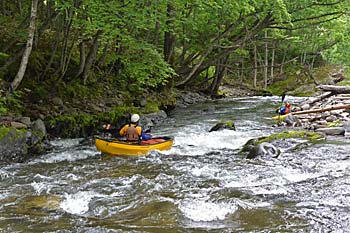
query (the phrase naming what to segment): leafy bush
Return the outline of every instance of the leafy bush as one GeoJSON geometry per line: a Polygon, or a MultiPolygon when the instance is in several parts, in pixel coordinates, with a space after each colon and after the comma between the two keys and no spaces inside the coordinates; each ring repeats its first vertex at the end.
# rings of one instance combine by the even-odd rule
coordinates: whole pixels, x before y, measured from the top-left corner
{"type": "Polygon", "coordinates": [[[169,64],[165,62],[163,58],[154,47],[149,44],[135,41],[129,41],[130,45],[128,46],[129,48],[126,52],[125,56],[123,59],[124,70],[123,71],[123,79],[128,80],[128,84],[132,83],[144,88],[150,87],[153,88],[165,85],[170,78],[175,75],[175,71],[171,68],[169,64]]]}
{"type": "Polygon", "coordinates": [[[8,114],[9,111],[12,110],[12,112],[21,112],[23,108],[23,104],[21,100],[21,98],[23,94],[24,93],[20,91],[16,91],[11,94],[12,95],[6,96],[0,96],[0,116],[7,114],[8,114]]]}

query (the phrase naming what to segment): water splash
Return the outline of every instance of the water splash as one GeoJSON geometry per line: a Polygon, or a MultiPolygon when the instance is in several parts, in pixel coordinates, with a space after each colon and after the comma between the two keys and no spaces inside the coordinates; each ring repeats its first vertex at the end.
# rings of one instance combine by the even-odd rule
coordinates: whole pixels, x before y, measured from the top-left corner
{"type": "Polygon", "coordinates": [[[69,213],[78,215],[82,215],[89,211],[89,204],[92,199],[96,197],[102,197],[106,196],[93,191],[80,191],[80,192],[73,194],[66,194],[65,196],[65,200],[60,204],[60,208],[69,213]]]}
{"type": "Polygon", "coordinates": [[[179,206],[179,208],[183,215],[188,218],[194,221],[208,221],[223,220],[227,217],[226,216],[233,213],[237,210],[237,206],[235,204],[222,202],[221,203],[217,203],[203,200],[184,200],[179,206]]]}

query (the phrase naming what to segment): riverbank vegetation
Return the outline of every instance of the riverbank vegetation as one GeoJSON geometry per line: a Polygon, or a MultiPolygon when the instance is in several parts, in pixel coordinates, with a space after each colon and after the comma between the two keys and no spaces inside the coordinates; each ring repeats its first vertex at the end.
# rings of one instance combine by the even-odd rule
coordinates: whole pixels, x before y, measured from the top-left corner
{"type": "Polygon", "coordinates": [[[254,1],[149,1],[44,0],[25,0],[9,1],[5,0],[0,7],[0,29],[2,36],[0,40],[0,115],[5,116],[26,115],[55,123],[62,118],[71,122],[98,123],[96,116],[113,114],[117,117],[127,111],[149,112],[167,108],[175,103],[177,90],[200,91],[214,97],[220,94],[220,86],[225,83],[236,83],[276,94],[287,92],[300,95],[311,94],[310,88],[296,91],[297,87],[321,83],[325,80],[334,82],[345,80],[350,59],[348,51],[350,26],[348,16],[350,1],[344,0],[327,2],[319,1],[286,1],[276,0],[254,1]],[[339,75],[334,78],[330,75],[340,71],[339,75]]]}

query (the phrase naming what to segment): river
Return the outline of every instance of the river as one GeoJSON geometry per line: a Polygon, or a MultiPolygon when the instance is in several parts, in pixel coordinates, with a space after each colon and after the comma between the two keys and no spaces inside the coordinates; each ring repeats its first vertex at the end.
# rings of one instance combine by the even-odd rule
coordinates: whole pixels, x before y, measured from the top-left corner
{"type": "MultiPolygon", "coordinates": [[[[0,168],[0,232],[165,232],[345,232],[350,232],[350,146],[348,137],[331,138],[326,142],[308,145],[294,150],[284,150],[278,158],[249,160],[237,152],[249,139],[271,134],[286,129],[279,127],[273,127],[274,122],[269,120],[280,100],[274,97],[250,97],[220,100],[191,106],[185,109],[178,109],[170,114],[165,124],[152,129],[154,135],[167,135],[175,137],[175,144],[171,150],[163,152],[153,151],[148,156],[134,157],[113,157],[99,154],[92,144],[81,144],[79,139],[60,140],[52,142],[55,148],[52,152],[24,163],[8,165],[0,168]],[[226,130],[208,133],[208,130],[220,120],[233,120],[236,125],[237,131],[226,130]]],[[[288,101],[297,102],[301,99],[289,97],[288,101]]]]}

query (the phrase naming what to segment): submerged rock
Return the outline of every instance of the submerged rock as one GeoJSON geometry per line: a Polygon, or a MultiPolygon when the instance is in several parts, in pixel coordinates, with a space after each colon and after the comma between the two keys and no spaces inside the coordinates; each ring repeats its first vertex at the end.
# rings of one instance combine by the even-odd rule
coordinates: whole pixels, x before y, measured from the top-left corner
{"type": "Polygon", "coordinates": [[[19,211],[23,213],[27,213],[35,211],[36,213],[45,212],[52,212],[60,210],[60,204],[62,200],[59,196],[51,195],[45,195],[43,196],[29,196],[25,197],[18,203],[18,207],[19,211]]]}

